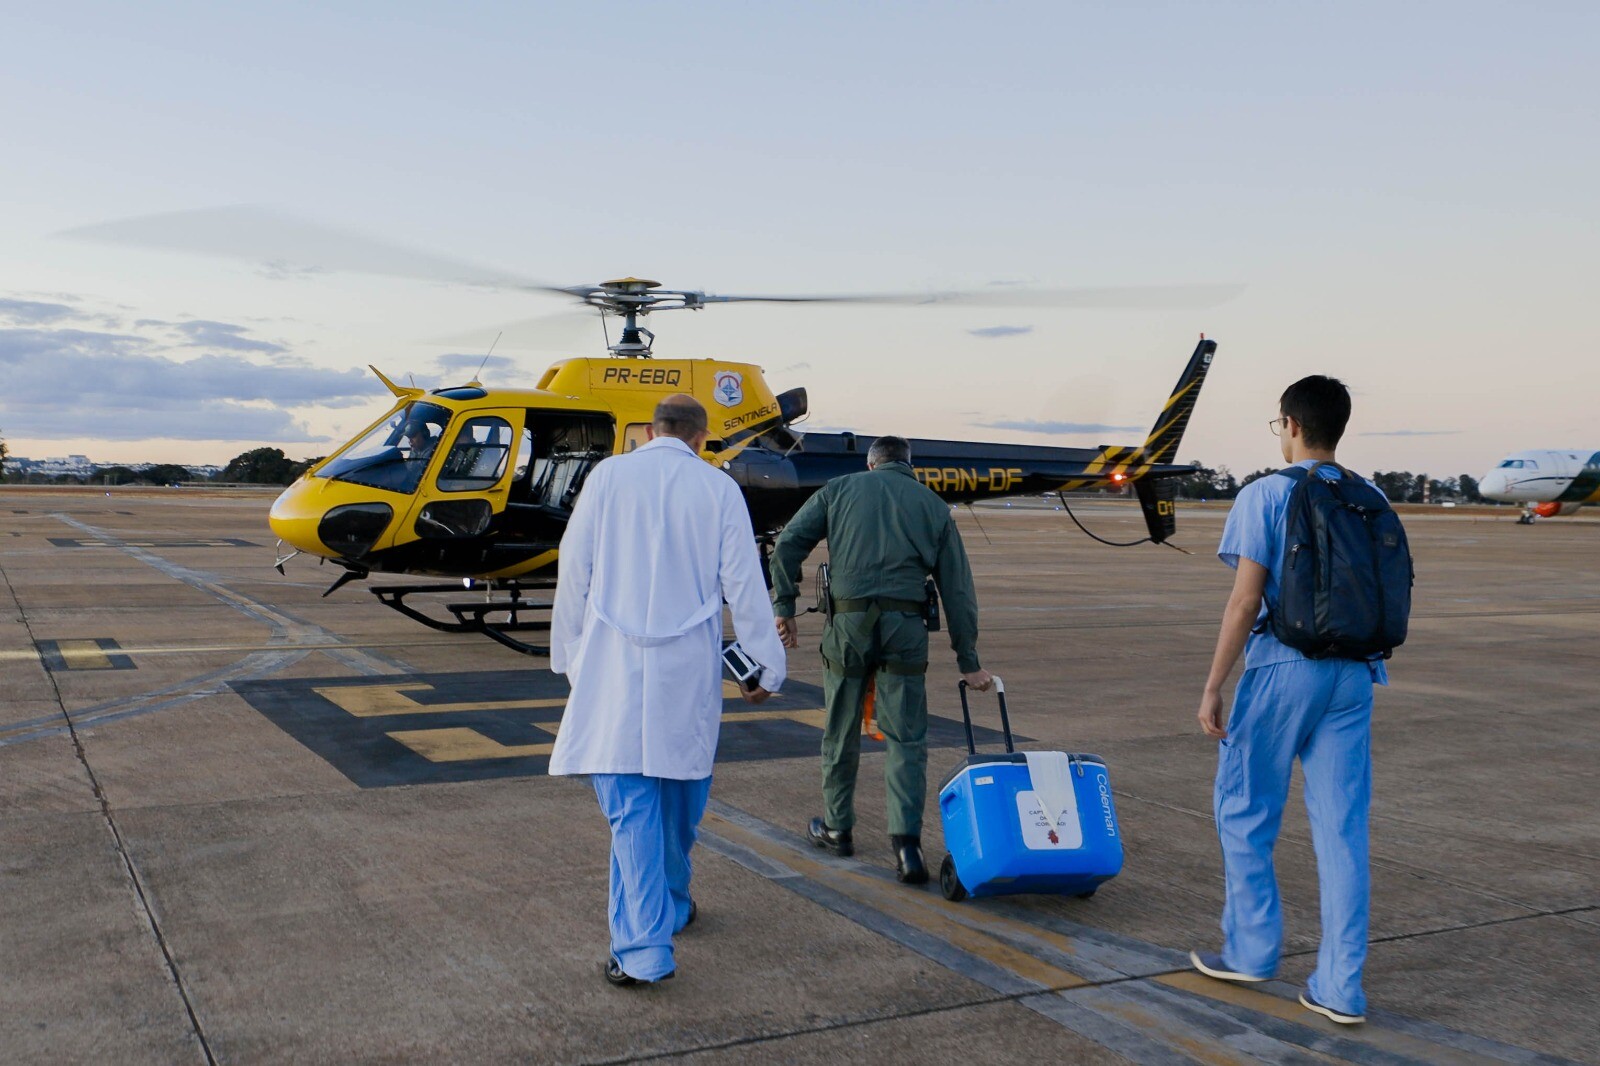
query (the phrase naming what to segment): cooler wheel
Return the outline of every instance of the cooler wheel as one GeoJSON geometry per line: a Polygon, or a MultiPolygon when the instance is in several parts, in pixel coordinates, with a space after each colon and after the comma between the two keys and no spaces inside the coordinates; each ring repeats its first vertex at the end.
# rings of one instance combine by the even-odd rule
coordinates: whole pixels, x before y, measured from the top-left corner
{"type": "Polygon", "coordinates": [[[941,864],[939,878],[941,890],[945,898],[953,902],[959,902],[967,898],[968,893],[960,881],[953,858],[950,854],[946,854],[941,864]]]}

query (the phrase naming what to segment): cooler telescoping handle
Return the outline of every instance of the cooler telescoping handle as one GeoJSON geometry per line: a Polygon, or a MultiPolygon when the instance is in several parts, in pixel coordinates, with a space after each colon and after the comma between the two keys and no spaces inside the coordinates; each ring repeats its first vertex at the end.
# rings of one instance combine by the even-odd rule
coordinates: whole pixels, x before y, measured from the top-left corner
{"type": "MultiPolygon", "coordinates": [[[[1014,753],[1013,740],[1009,720],[1003,681],[998,675],[991,675],[998,701],[1006,753],[1014,753]]],[[[959,683],[959,689],[964,723],[969,750],[969,754],[977,754],[967,694],[969,686],[966,680],[962,679],[959,683]]]]}

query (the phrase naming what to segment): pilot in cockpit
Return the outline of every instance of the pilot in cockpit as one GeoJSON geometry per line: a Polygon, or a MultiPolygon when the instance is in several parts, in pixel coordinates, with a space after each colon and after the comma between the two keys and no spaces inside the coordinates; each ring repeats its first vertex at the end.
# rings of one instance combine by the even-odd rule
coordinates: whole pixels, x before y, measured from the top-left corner
{"type": "Polygon", "coordinates": [[[426,460],[434,453],[438,440],[431,426],[426,421],[413,420],[405,424],[402,431],[403,441],[409,450],[409,459],[415,461],[426,460]]]}

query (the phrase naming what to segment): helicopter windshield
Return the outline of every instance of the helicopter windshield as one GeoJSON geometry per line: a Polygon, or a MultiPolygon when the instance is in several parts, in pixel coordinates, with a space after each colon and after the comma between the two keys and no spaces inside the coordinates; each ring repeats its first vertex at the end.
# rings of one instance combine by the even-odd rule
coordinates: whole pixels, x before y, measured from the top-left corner
{"type": "Polygon", "coordinates": [[[449,421],[450,412],[440,405],[418,401],[412,403],[373,429],[320,469],[315,476],[409,494],[417,489],[449,421]]]}

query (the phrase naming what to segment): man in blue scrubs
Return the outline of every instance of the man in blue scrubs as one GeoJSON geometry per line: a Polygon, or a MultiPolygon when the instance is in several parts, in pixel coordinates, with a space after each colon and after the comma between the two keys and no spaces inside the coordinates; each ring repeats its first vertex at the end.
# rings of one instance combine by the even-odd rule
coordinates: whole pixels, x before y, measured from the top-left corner
{"type": "MultiPolygon", "coordinates": [[[[1283,562],[1287,505],[1295,482],[1273,474],[1243,487],[1227,520],[1217,554],[1237,572],[1197,716],[1202,729],[1220,742],[1213,808],[1224,859],[1226,886],[1221,953],[1191,952],[1194,967],[1215,979],[1256,983],[1274,977],[1282,949],[1283,921],[1272,857],[1296,757],[1301,763],[1320,886],[1322,936],[1317,965],[1300,1000],[1308,1009],[1342,1025],[1364,1022],[1365,998],[1361,983],[1369,919],[1368,817],[1371,793],[1370,724],[1374,684],[1387,684],[1383,663],[1330,658],[1313,661],[1256,625],[1277,602],[1283,562]],[[1230,713],[1225,720],[1221,692],[1242,651],[1246,661],[1230,713]]],[[[1271,429],[1279,435],[1284,461],[1304,467],[1333,460],[1352,408],[1347,388],[1338,380],[1318,375],[1299,380],[1285,391],[1271,429]]],[[[1340,477],[1337,468],[1321,467],[1315,476],[1340,477]]]]}

